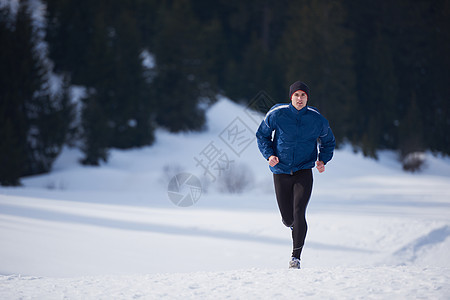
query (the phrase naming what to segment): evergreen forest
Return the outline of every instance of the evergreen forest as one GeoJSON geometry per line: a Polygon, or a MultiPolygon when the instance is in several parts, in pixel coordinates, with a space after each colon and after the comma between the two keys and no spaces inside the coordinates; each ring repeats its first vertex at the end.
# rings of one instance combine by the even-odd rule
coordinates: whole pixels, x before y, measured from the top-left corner
{"type": "Polygon", "coordinates": [[[150,145],[155,141],[154,129],[163,128],[171,132],[205,130],[205,111],[221,94],[243,105],[250,103],[259,92],[263,91],[277,102],[288,102],[289,85],[298,79],[306,82],[312,90],[308,104],[318,108],[329,121],[339,145],[346,143],[376,159],[377,151],[384,149],[397,150],[401,159],[418,152],[427,151],[450,155],[450,0],[308,0],[250,0],[246,1],[234,0],[0,0],[0,185],[20,185],[20,177],[48,172],[64,145],[79,147],[84,156],[80,163],[95,166],[108,159],[108,150],[114,148],[125,149],[150,145]]]}

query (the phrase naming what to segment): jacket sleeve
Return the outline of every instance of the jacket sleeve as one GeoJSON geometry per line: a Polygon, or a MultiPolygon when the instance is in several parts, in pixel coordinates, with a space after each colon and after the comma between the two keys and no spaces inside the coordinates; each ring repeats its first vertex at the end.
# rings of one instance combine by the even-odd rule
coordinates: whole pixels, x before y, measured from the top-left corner
{"type": "Polygon", "coordinates": [[[336,145],[335,138],[327,120],[324,119],[324,122],[321,134],[319,138],[319,160],[324,162],[325,165],[328,162],[332,159],[334,150],[336,145]]]}
{"type": "Polygon", "coordinates": [[[275,155],[275,152],[273,148],[272,132],[274,131],[272,116],[273,115],[268,115],[261,123],[256,133],[258,147],[261,153],[266,160],[268,160],[270,156],[275,155]]]}

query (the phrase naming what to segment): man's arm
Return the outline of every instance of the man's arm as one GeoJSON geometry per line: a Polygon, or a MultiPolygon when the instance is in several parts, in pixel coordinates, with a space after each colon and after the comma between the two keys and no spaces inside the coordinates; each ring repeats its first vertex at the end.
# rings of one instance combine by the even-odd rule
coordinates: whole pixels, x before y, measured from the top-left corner
{"type": "Polygon", "coordinates": [[[335,138],[331,129],[329,125],[328,121],[325,120],[321,135],[319,139],[320,140],[319,153],[319,162],[322,162],[323,164],[324,165],[332,159],[334,150],[336,145],[335,138]]]}
{"type": "Polygon", "coordinates": [[[270,158],[275,155],[274,149],[273,148],[272,133],[274,129],[272,127],[270,118],[268,117],[267,119],[262,121],[256,133],[257,140],[258,146],[259,149],[264,158],[270,162],[270,158]]]}

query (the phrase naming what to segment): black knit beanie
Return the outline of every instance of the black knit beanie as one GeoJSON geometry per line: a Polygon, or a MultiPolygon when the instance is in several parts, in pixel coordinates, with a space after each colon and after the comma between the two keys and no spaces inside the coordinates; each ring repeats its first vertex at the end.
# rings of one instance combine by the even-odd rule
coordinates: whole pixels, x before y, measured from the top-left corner
{"type": "Polygon", "coordinates": [[[310,94],[309,88],[306,84],[300,81],[295,81],[290,87],[289,99],[291,99],[293,94],[297,91],[300,90],[304,91],[307,95],[309,100],[309,92],[310,94]]]}

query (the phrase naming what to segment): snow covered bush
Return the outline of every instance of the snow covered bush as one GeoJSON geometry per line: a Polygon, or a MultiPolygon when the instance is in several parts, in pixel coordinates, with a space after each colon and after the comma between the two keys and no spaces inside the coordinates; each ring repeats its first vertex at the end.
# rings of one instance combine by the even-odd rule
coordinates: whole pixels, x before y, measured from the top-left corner
{"type": "Polygon", "coordinates": [[[219,192],[224,193],[242,193],[252,188],[254,184],[254,175],[250,168],[245,164],[231,164],[230,168],[222,172],[220,176],[217,180],[219,192]]]}
{"type": "Polygon", "coordinates": [[[167,164],[165,165],[164,165],[162,170],[162,174],[160,178],[160,182],[164,184],[165,184],[169,183],[172,178],[178,174],[184,172],[184,168],[181,165],[177,164],[167,164]]]}
{"type": "Polygon", "coordinates": [[[403,169],[406,171],[414,172],[423,170],[425,159],[425,153],[421,152],[414,152],[407,154],[404,158],[403,156],[402,161],[403,169]]]}

